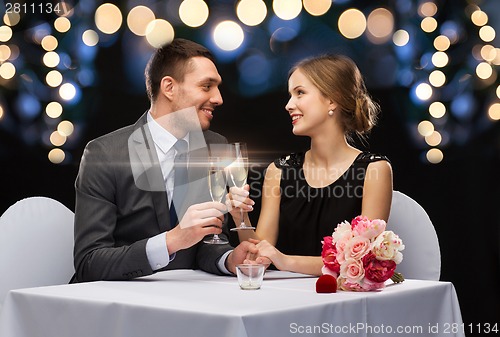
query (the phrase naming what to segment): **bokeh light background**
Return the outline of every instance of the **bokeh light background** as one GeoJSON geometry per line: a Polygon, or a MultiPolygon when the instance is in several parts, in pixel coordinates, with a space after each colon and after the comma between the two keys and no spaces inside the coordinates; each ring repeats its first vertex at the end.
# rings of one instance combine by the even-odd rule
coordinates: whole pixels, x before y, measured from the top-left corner
{"type": "Polygon", "coordinates": [[[295,62],[305,57],[326,52],[342,53],[353,58],[364,74],[368,88],[383,110],[380,125],[374,130],[369,148],[388,155],[393,162],[395,187],[419,201],[430,214],[440,238],[443,260],[442,279],[452,281],[458,289],[465,322],[483,322],[500,317],[498,277],[481,281],[491,293],[493,311],[477,314],[478,300],[467,291],[484,274],[498,275],[500,265],[499,232],[500,218],[498,210],[500,188],[498,173],[500,146],[500,88],[498,74],[500,63],[500,11],[497,0],[403,0],[381,1],[341,0],[224,0],[220,1],[186,0],[151,1],[145,0],[111,1],[1,2],[3,12],[0,24],[0,138],[1,182],[0,213],[19,198],[40,194],[54,197],[72,208],[74,201],[73,183],[84,144],[93,138],[135,121],[148,107],[144,83],[144,68],[154,48],[179,37],[195,40],[213,50],[224,82],[221,88],[225,103],[216,113],[212,128],[233,140],[247,141],[255,161],[264,167],[279,154],[306,148],[307,140],[293,137],[285,109],[287,72],[295,62]]]}

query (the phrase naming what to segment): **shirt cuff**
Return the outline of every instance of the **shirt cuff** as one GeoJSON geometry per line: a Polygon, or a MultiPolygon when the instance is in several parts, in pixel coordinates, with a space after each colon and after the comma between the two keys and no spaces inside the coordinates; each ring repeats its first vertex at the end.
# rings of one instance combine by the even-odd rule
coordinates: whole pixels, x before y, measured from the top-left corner
{"type": "Polygon", "coordinates": [[[234,250],[229,250],[222,255],[217,264],[218,269],[223,273],[227,274],[228,275],[232,275],[232,273],[226,268],[225,263],[229,254],[234,250]]]}
{"type": "Polygon", "coordinates": [[[166,242],[166,231],[148,239],[146,246],[146,253],[148,261],[153,271],[155,271],[165,267],[175,258],[175,253],[170,256],[168,254],[168,250],[166,242]]]}

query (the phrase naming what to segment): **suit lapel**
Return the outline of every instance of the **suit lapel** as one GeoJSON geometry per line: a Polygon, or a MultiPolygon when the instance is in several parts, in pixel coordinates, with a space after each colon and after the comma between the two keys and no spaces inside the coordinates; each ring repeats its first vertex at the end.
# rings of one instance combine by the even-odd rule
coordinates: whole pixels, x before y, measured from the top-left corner
{"type": "Polygon", "coordinates": [[[168,205],[164,179],[162,174],[160,165],[151,135],[147,126],[146,118],[144,115],[136,124],[137,127],[129,139],[129,148],[130,160],[135,183],[138,188],[150,194],[152,199],[160,231],[166,231],[170,226],[169,208],[168,205]]]}

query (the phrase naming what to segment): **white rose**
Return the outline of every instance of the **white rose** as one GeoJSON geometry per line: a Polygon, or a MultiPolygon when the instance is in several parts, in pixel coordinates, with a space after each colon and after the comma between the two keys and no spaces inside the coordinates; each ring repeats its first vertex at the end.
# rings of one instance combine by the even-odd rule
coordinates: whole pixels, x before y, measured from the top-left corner
{"type": "Polygon", "coordinates": [[[372,244],[372,252],[376,255],[377,259],[382,260],[393,260],[397,265],[402,261],[403,257],[401,252],[405,247],[402,242],[398,235],[391,231],[384,231],[376,238],[372,244]]]}
{"type": "Polygon", "coordinates": [[[349,222],[345,221],[339,224],[338,224],[334,231],[332,235],[334,243],[335,242],[339,242],[345,240],[349,240],[352,236],[352,230],[351,225],[349,222]]]}

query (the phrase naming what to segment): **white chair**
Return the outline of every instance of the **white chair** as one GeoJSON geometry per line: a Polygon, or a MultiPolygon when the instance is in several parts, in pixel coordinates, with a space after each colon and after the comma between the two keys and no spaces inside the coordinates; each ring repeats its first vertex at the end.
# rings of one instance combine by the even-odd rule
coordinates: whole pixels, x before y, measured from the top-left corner
{"type": "Polygon", "coordinates": [[[31,197],[19,201],[7,209],[0,219],[0,309],[8,291],[14,289],[52,285],[68,283],[74,273],[73,260],[73,227],[74,213],[58,201],[44,197],[31,197]]]}
{"type": "Polygon", "coordinates": [[[391,230],[398,234],[406,248],[402,251],[403,255],[403,261],[397,266],[396,271],[400,272],[408,279],[435,280],[439,280],[440,276],[441,262],[441,257],[439,244],[437,235],[433,225],[429,217],[425,211],[416,201],[404,194],[394,190],[390,215],[388,221],[387,230],[391,230]]]}

